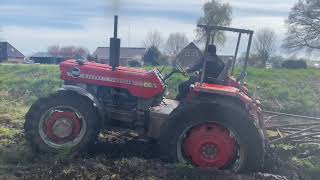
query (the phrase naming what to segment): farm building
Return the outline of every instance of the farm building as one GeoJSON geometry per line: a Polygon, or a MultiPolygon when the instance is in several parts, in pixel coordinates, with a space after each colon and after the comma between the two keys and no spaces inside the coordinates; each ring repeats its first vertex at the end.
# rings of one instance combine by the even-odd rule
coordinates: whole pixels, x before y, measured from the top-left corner
{"type": "Polygon", "coordinates": [[[24,63],[25,57],[22,53],[9,43],[7,42],[0,42],[0,62],[18,63],[24,63]]]}
{"type": "Polygon", "coordinates": [[[201,50],[192,42],[189,44],[178,54],[177,59],[177,60],[179,63],[183,68],[187,68],[192,66],[198,62],[200,61],[203,56],[203,54],[201,50]]]}
{"type": "MultiPolygon", "coordinates": [[[[137,48],[121,47],[120,52],[120,65],[123,66],[142,66],[143,64],[143,57],[146,51],[146,48],[137,48]]],[[[98,62],[103,63],[109,63],[109,59],[110,49],[109,47],[98,47],[94,53],[93,54],[94,57],[96,57],[98,62]]]]}
{"type": "MultiPolygon", "coordinates": [[[[188,45],[178,54],[177,59],[177,60],[181,66],[185,69],[187,69],[191,67],[201,60],[202,57],[203,59],[203,52],[193,43],[191,43],[188,45]]],[[[234,58],[234,56],[224,55],[220,55],[219,58],[225,63],[229,62],[227,61],[232,61],[234,58]]]]}
{"type": "Polygon", "coordinates": [[[47,52],[39,52],[35,54],[30,57],[30,61],[31,59],[34,63],[45,64],[58,64],[64,60],[64,58],[60,57],[56,57],[51,55],[47,52]]]}

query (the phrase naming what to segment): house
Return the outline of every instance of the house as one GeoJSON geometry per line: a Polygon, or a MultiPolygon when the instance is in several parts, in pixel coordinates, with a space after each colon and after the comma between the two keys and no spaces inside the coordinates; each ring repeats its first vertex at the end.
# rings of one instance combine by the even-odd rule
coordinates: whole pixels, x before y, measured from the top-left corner
{"type": "Polygon", "coordinates": [[[58,64],[64,60],[64,58],[62,57],[56,57],[52,55],[51,55],[47,52],[39,52],[35,54],[30,57],[29,59],[35,63],[44,64],[58,64]]]}
{"type": "Polygon", "coordinates": [[[0,42],[0,62],[20,63],[24,63],[25,57],[23,54],[9,43],[7,42],[0,42]]]}
{"type": "MultiPolygon", "coordinates": [[[[198,62],[202,60],[200,59],[204,56],[202,51],[192,42],[188,45],[178,54],[177,59],[177,60],[181,66],[185,69],[187,69],[198,63],[198,62]]],[[[224,55],[220,55],[219,57],[225,64],[229,61],[233,61],[234,57],[235,56],[224,55]]]]}
{"type": "MultiPolygon", "coordinates": [[[[125,47],[121,47],[120,52],[120,65],[123,66],[143,66],[143,56],[145,55],[146,49],[147,48],[135,48],[125,47]]],[[[97,60],[99,63],[104,63],[108,64],[109,62],[110,47],[98,47],[94,53],[93,54],[94,58],[95,56],[97,60]]]]}
{"type": "Polygon", "coordinates": [[[192,42],[186,46],[178,55],[177,57],[177,61],[184,69],[188,69],[186,68],[191,67],[201,60],[201,59],[203,56],[203,54],[201,50],[192,42]]]}

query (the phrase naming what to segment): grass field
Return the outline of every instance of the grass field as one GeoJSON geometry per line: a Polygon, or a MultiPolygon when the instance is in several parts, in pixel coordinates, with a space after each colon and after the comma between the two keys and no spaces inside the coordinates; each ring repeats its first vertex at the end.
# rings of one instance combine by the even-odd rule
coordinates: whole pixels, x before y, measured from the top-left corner
{"type": "MultiPolygon", "coordinates": [[[[248,73],[247,83],[251,93],[255,95],[262,102],[264,109],[269,110],[296,114],[312,116],[320,116],[320,71],[315,69],[301,70],[274,70],[254,69],[250,68],[248,73]]],[[[24,115],[29,107],[37,98],[48,95],[61,87],[62,82],[59,78],[59,70],[58,66],[51,65],[0,65],[0,115],[9,117],[14,121],[23,121],[24,115]]],[[[178,84],[187,79],[187,78],[176,73],[168,82],[169,97],[174,97],[177,93],[178,84]]],[[[170,72],[170,68],[166,68],[164,73],[170,72]]]]}
{"type": "MultiPolygon", "coordinates": [[[[58,66],[34,65],[0,65],[0,162],[0,175],[1,173],[2,159],[8,157],[2,157],[1,146],[6,147],[15,144],[24,144],[24,141],[22,129],[24,120],[24,116],[30,106],[37,98],[48,95],[61,87],[62,82],[59,78],[59,70],[58,66]]],[[[264,109],[269,110],[297,114],[312,116],[320,116],[320,70],[313,69],[303,70],[274,70],[254,69],[250,68],[248,72],[247,83],[252,94],[255,94],[258,99],[260,99],[263,104],[264,109]]],[[[297,158],[300,154],[300,147],[289,147],[280,148],[281,151],[289,152],[293,154],[290,158],[300,165],[319,174],[319,157],[309,159],[301,158],[297,158]]],[[[174,97],[177,93],[178,84],[187,79],[181,75],[175,75],[168,83],[169,97],[174,97]]],[[[318,145],[312,152],[319,152],[320,148],[318,145]]],[[[171,68],[166,68],[165,73],[169,72],[171,68]]],[[[15,158],[25,158],[22,152],[21,156],[15,158]]],[[[308,153],[309,150],[302,149],[308,153]]]]}
{"type": "MultiPolygon", "coordinates": [[[[253,69],[249,69],[248,74],[247,82],[251,93],[256,95],[257,98],[261,100],[265,109],[270,110],[297,114],[313,116],[320,116],[320,70],[315,69],[303,70],[275,70],[253,69]]],[[[44,96],[54,91],[60,87],[62,83],[59,79],[59,71],[58,66],[34,65],[0,65],[0,99],[2,102],[6,101],[7,103],[0,103],[6,107],[8,102],[21,103],[28,106],[39,97],[44,96]]],[[[177,93],[178,84],[187,79],[181,75],[175,75],[172,79],[168,81],[168,89],[170,93],[169,97],[174,97],[177,93]]],[[[171,68],[166,68],[165,72],[169,72],[171,68]]]]}

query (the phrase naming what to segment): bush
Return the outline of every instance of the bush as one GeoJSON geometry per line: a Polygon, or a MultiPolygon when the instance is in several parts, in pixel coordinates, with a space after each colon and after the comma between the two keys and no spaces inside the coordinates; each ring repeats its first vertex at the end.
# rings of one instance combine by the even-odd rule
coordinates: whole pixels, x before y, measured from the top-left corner
{"type": "Polygon", "coordinates": [[[158,62],[161,56],[161,53],[157,47],[156,47],[153,46],[148,49],[147,49],[146,53],[143,58],[144,62],[144,65],[149,66],[156,66],[160,64],[158,62]]]}
{"type": "Polygon", "coordinates": [[[288,61],[285,61],[282,63],[282,67],[288,69],[307,69],[307,65],[306,61],[302,60],[286,60],[288,61]]]}

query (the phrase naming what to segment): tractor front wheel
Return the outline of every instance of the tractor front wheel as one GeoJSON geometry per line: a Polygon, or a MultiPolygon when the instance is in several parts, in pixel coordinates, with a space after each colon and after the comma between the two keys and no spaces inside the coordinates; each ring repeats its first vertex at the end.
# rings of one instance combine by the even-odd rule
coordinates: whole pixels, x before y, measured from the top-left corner
{"type": "Polygon", "coordinates": [[[92,103],[86,98],[71,92],[60,91],[45,98],[41,98],[33,104],[26,116],[25,129],[25,134],[27,139],[35,150],[48,153],[58,153],[67,150],[70,152],[77,152],[84,151],[88,148],[89,144],[93,143],[99,131],[99,117],[92,103]]]}

